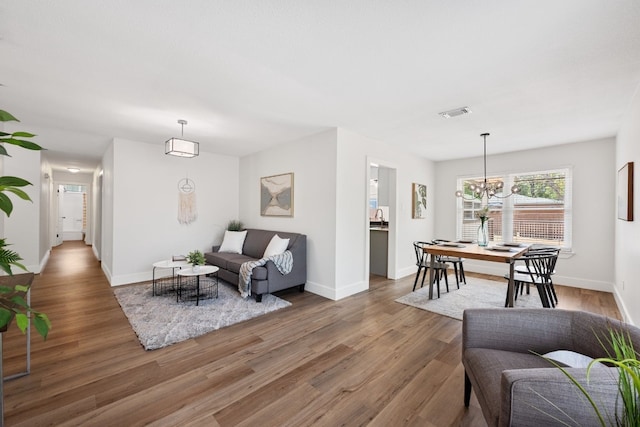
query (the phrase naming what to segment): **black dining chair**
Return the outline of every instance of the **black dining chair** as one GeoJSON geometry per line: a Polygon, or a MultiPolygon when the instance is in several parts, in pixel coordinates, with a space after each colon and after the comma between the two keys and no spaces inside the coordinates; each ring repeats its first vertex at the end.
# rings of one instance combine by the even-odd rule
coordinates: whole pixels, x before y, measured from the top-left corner
{"type": "MultiPolygon", "coordinates": [[[[528,250],[523,256],[522,259],[538,254],[554,254],[559,255],[560,249],[556,247],[547,246],[543,245],[532,245],[528,250]]],[[[554,305],[558,303],[558,299],[553,283],[552,276],[556,274],[555,266],[554,264],[554,269],[551,273],[549,288],[551,292],[552,301],[554,305]]],[[[515,267],[515,273],[531,274],[530,268],[527,265],[522,263],[518,263],[515,267]]],[[[530,292],[530,284],[526,284],[526,289],[528,295],[530,292]]],[[[525,287],[520,287],[520,294],[522,295],[525,287]]]]}
{"type": "MultiPolygon", "coordinates": [[[[549,252],[540,252],[542,253],[524,254],[521,258],[527,268],[527,273],[514,272],[514,300],[517,300],[518,292],[524,286],[536,285],[541,301],[543,307],[550,308],[555,306],[557,299],[554,300],[554,293],[552,289],[551,275],[555,268],[558,256],[557,252],[553,253],[549,252]]],[[[505,301],[505,308],[508,304],[508,296],[505,301]]],[[[504,275],[505,279],[509,280],[509,275],[504,275]]]]}
{"type": "MultiPolygon", "coordinates": [[[[460,282],[466,284],[466,280],[463,263],[464,259],[460,257],[448,256],[437,256],[436,260],[443,263],[448,263],[452,265],[454,269],[454,272],[458,289],[460,288],[460,282]]],[[[440,239],[435,239],[431,242],[435,244],[441,243],[445,243],[450,242],[450,240],[440,239]]]]}
{"type": "MultiPolygon", "coordinates": [[[[430,267],[430,261],[428,257],[430,255],[422,248],[432,245],[432,243],[420,241],[415,241],[413,244],[416,256],[416,264],[418,268],[414,282],[413,291],[415,291],[420,274],[422,273],[421,289],[424,285],[424,282],[430,267]]],[[[438,299],[440,296],[440,279],[444,276],[447,292],[449,292],[447,273],[447,264],[435,261],[434,266],[434,281],[437,285],[438,299]]]]}

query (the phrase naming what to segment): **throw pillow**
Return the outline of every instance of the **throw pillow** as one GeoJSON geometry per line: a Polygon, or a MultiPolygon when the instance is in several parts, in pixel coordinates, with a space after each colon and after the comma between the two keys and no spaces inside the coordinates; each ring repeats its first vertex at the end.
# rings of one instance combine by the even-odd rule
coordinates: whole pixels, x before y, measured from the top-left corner
{"type": "Polygon", "coordinates": [[[285,252],[289,244],[290,239],[282,239],[277,234],[273,236],[264,253],[263,258],[266,258],[275,255],[281,254],[285,252]]]}
{"type": "Polygon", "coordinates": [[[247,231],[230,231],[226,230],[223,240],[218,252],[224,252],[241,254],[246,236],[247,231]]]}
{"type": "Polygon", "coordinates": [[[552,360],[573,368],[587,368],[588,366],[594,359],[588,356],[575,352],[568,350],[557,350],[544,354],[543,356],[552,360]]]}

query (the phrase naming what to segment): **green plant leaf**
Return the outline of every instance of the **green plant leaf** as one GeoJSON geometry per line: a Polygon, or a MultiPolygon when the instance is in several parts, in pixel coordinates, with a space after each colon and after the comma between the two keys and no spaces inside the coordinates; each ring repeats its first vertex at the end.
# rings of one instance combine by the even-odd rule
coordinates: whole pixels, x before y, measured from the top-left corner
{"type": "Polygon", "coordinates": [[[26,308],[28,309],[29,307],[27,303],[21,295],[14,295],[11,299],[12,303],[13,303],[17,306],[21,307],[26,308]]]}
{"type": "Polygon", "coordinates": [[[18,137],[25,138],[35,137],[36,135],[31,133],[22,131],[17,131],[19,132],[15,132],[12,134],[14,137],[18,137]]]}
{"type": "Polygon", "coordinates": [[[9,246],[2,240],[0,244],[0,268],[1,268],[10,275],[12,274],[10,268],[11,265],[14,265],[26,271],[26,269],[21,263],[17,262],[22,260],[22,259],[17,252],[7,249],[6,246],[9,246]]]}
{"type": "Polygon", "coordinates": [[[51,324],[47,316],[42,313],[38,313],[34,318],[34,325],[39,334],[46,340],[48,333],[51,328],[51,324]]]}
{"type": "Polygon", "coordinates": [[[8,153],[4,147],[4,146],[0,144],[0,155],[7,156],[9,156],[10,157],[8,153]]]}
{"type": "Polygon", "coordinates": [[[19,123],[19,120],[9,113],[3,110],[0,110],[0,121],[4,122],[11,121],[18,121],[19,123]]]}
{"type": "Polygon", "coordinates": [[[23,285],[16,285],[14,289],[19,292],[25,292],[25,293],[29,290],[29,286],[23,285]]]}
{"type": "Polygon", "coordinates": [[[29,324],[29,320],[28,318],[25,314],[21,313],[16,313],[15,318],[17,327],[22,331],[23,335],[24,334],[29,324]]]}
{"type": "Polygon", "coordinates": [[[8,324],[12,317],[13,316],[13,312],[5,308],[1,307],[0,308],[0,328],[2,328],[8,324]]]}
{"type": "Polygon", "coordinates": [[[1,210],[9,217],[13,209],[13,204],[9,197],[5,194],[1,192],[0,193],[0,210],[1,210]]]}
{"type": "Polygon", "coordinates": [[[19,146],[26,149],[33,150],[43,150],[43,148],[39,145],[30,141],[23,140],[14,138],[1,138],[0,142],[14,145],[19,146]]]}
{"type": "Polygon", "coordinates": [[[8,176],[1,176],[0,179],[0,187],[23,187],[28,185],[32,185],[30,182],[24,179],[18,177],[8,176]]]}
{"type": "Polygon", "coordinates": [[[31,200],[28,194],[22,190],[15,187],[6,187],[4,190],[12,193],[16,195],[20,198],[27,201],[31,201],[31,200]]]}

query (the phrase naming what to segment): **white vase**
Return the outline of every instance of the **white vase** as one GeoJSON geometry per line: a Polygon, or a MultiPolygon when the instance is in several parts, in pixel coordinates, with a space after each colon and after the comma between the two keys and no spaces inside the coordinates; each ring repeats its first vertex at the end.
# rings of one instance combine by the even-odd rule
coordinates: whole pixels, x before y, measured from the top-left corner
{"type": "Polygon", "coordinates": [[[200,265],[194,265],[192,269],[194,273],[198,273],[200,270],[200,265]]]}

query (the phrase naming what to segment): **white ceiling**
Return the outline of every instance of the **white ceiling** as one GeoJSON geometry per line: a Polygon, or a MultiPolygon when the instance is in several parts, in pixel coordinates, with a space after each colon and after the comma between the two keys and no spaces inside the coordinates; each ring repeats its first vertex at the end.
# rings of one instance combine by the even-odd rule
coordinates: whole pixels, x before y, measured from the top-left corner
{"type": "Polygon", "coordinates": [[[168,137],[181,135],[177,119],[187,119],[183,137],[201,142],[200,150],[241,156],[332,127],[342,127],[434,160],[482,155],[481,132],[490,132],[488,151],[492,154],[616,135],[620,121],[640,83],[640,0],[456,0],[440,1],[418,0],[252,0],[193,0],[186,2],[163,0],[58,1],[4,0],[0,4],[0,107],[22,120],[19,125],[6,125],[6,130],[24,130],[39,134],[36,141],[50,150],[47,155],[56,167],[79,165],[86,168],[97,163],[113,137],[157,144],[160,151],[168,137]],[[453,119],[442,119],[437,112],[464,106],[469,106],[474,113],[453,119]]]}

